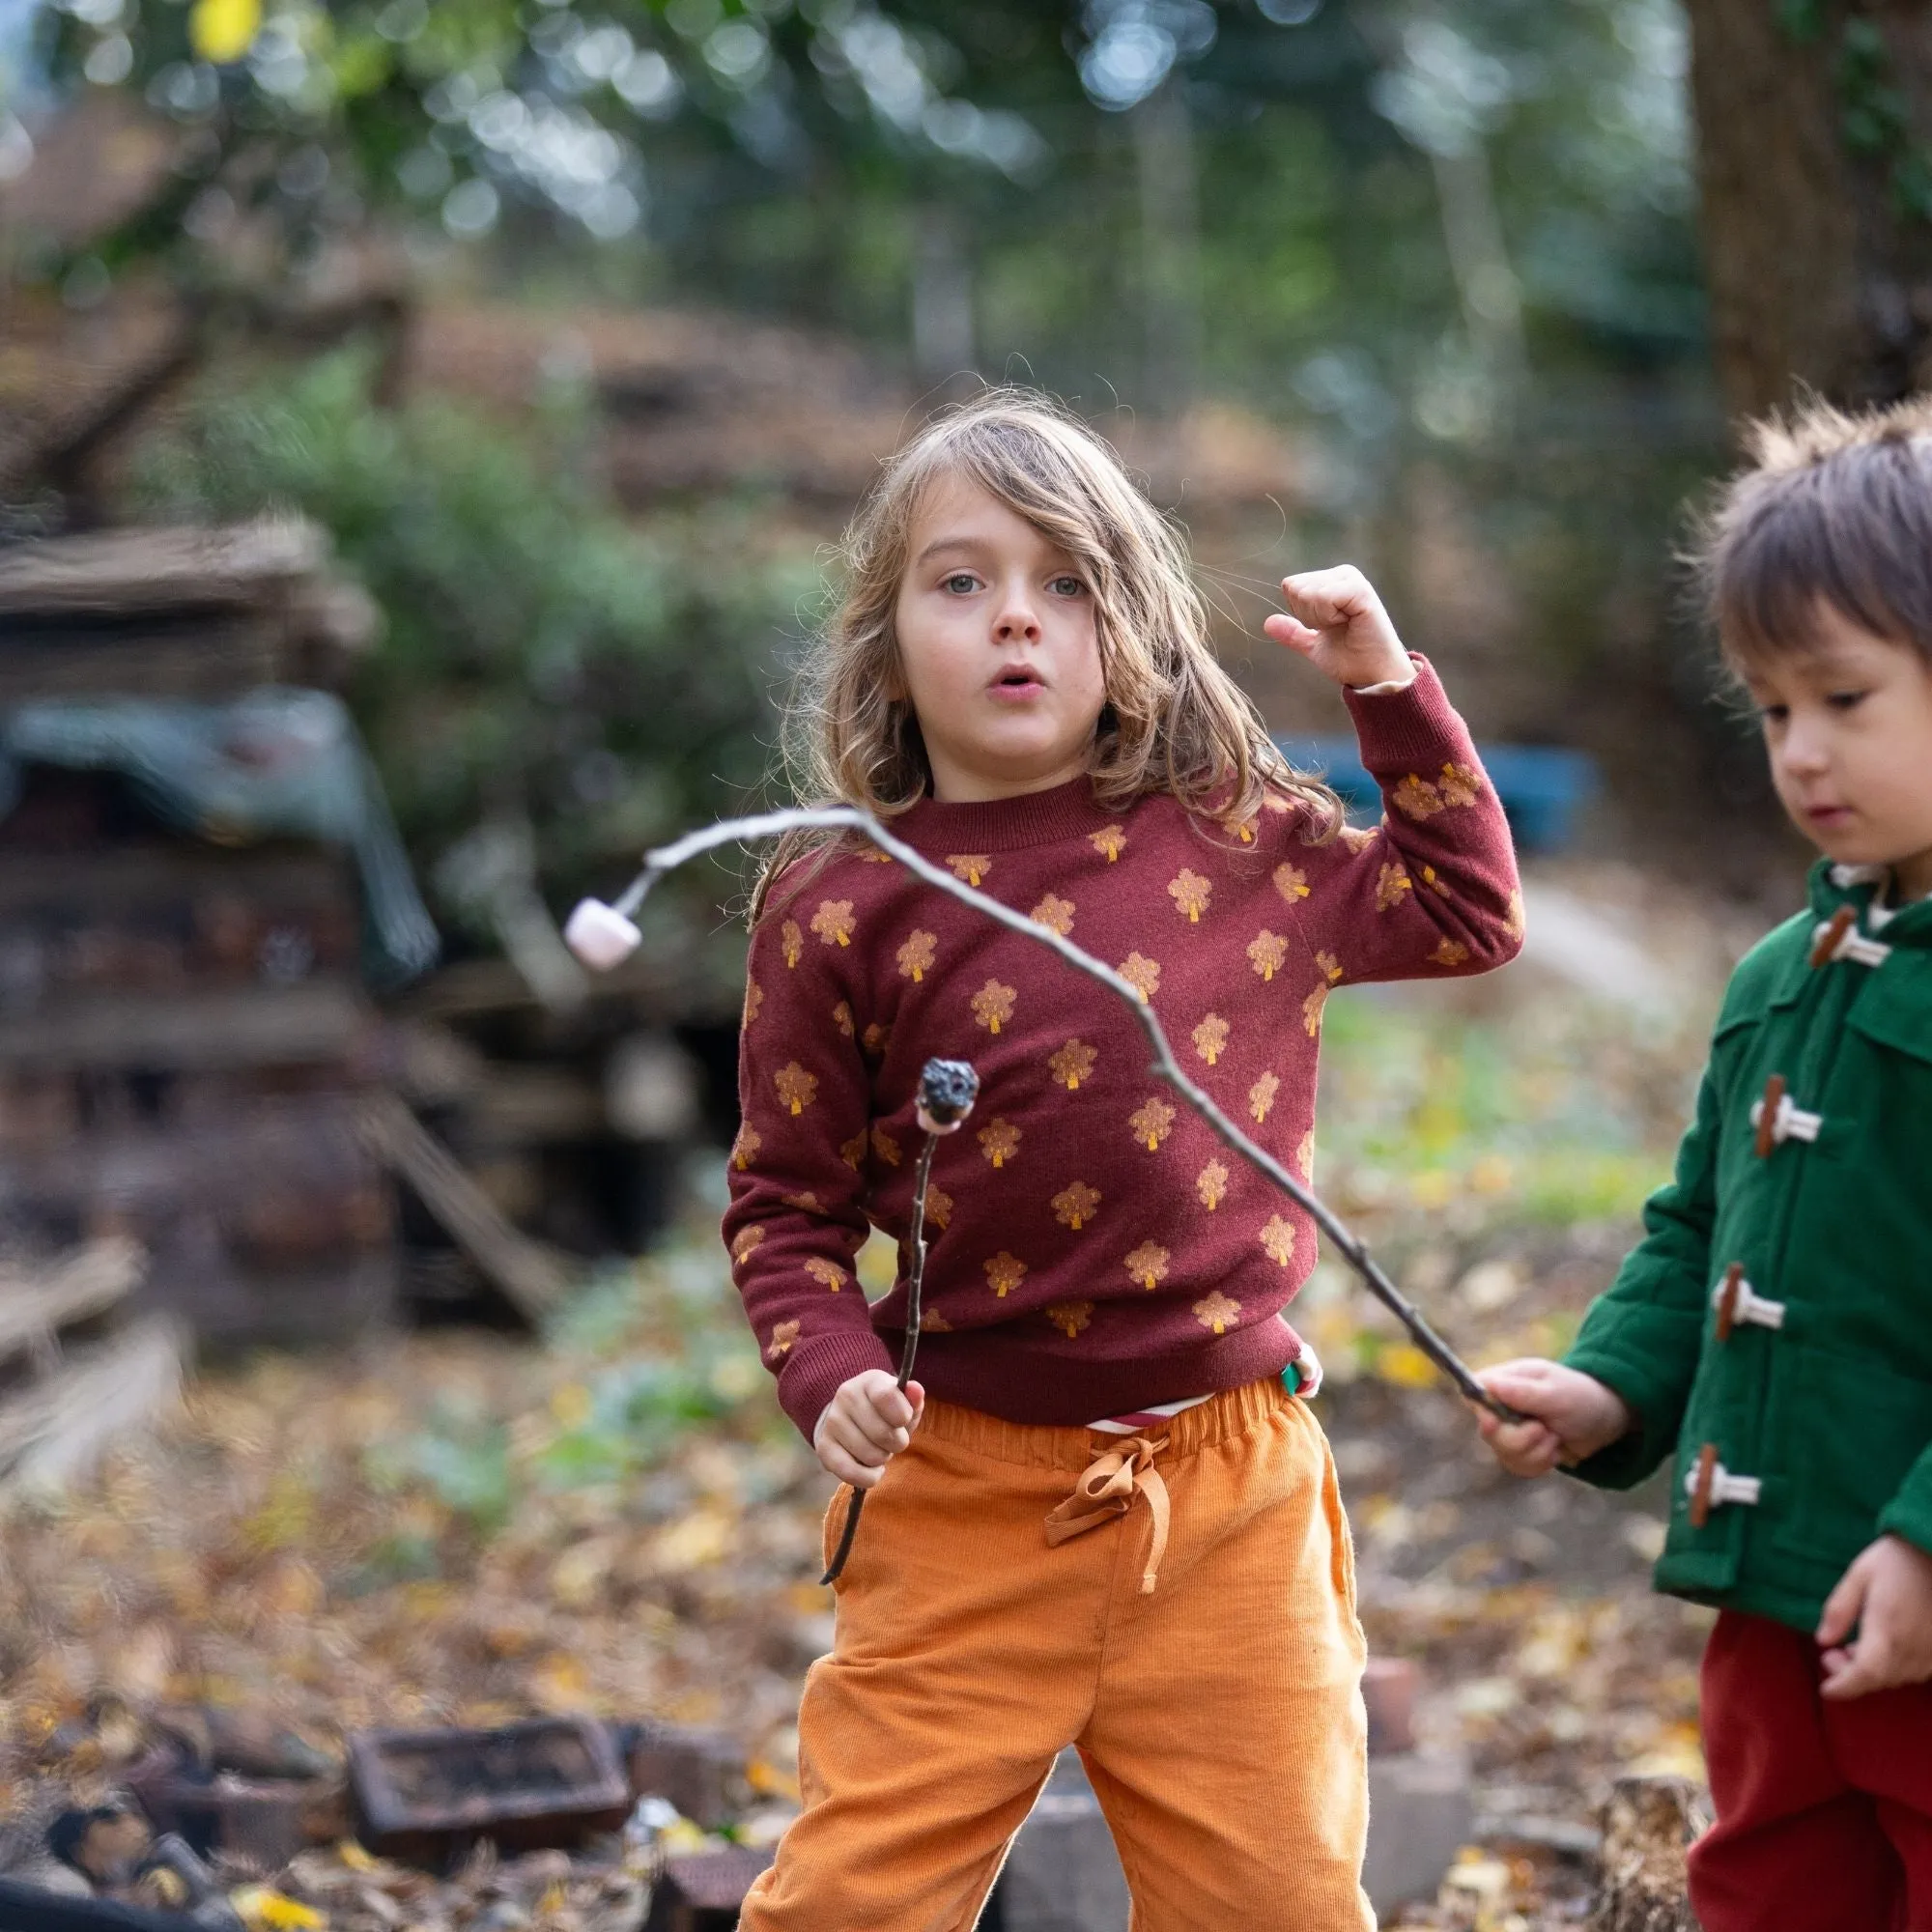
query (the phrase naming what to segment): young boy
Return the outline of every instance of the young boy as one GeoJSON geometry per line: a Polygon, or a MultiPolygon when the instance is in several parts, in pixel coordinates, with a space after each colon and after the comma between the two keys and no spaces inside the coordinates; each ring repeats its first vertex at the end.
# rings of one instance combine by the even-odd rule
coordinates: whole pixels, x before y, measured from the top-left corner
{"type": "Polygon", "coordinates": [[[1756,704],[1780,803],[1824,855],[1810,876],[1810,906],[1753,949],[1732,978],[1675,1179],[1648,1203],[1645,1236],[1562,1362],[1514,1361],[1483,1377],[1492,1391],[1538,1419],[1512,1427],[1479,1418],[1504,1467],[1530,1476],[1559,1464],[1600,1487],[1629,1488],[1677,1451],[1660,1588],[1720,1608],[1702,1668],[1702,1718],[1717,1824],[1690,1853],[1690,1901],[1707,1932],[1920,1932],[1932,1927],[1932,406],[1917,402],[1857,419],[1821,407],[1754,433],[1754,465],[1731,483],[1708,530],[1703,568],[1724,655],[1756,704]]]}

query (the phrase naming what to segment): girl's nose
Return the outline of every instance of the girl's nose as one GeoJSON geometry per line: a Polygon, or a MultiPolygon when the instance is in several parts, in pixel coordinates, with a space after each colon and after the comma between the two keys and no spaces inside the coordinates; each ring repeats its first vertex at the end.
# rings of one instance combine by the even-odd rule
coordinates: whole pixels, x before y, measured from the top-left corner
{"type": "Polygon", "coordinates": [[[1008,594],[994,621],[994,637],[1002,642],[1037,641],[1041,635],[1038,619],[1026,596],[1016,587],[1008,594]]]}

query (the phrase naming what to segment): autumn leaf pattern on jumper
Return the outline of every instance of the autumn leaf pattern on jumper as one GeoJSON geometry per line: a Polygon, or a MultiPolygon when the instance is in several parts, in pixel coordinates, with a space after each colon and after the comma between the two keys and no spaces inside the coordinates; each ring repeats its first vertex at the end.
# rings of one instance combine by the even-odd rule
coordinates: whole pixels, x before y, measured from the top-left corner
{"type": "Polygon", "coordinates": [[[1198,1054],[1210,1066],[1216,1065],[1220,1055],[1226,1048],[1230,1032],[1228,1021],[1211,1011],[1193,1029],[1191,1037],[1198,1054]]]}
{"type": "Polygon", "coordinates": [[[1217,1158],[1210,1158],[1196,1178],[1195,1185],[1197,1194],[1206,1208],[1211,1213],[1226,1196],[1230,1174],[1226,1165],[1217,1158]]]}
{"type": "Polygon", "coordinates": [[[1002,984],[997,979],[990,979],[972,998],[971,1006],[976,1021],[994,1035],[1000,1034],[1002,1022],[1011,1020],[1017,991],[1013,987],[1002,984]]]}
{"type": "Polygon", "coordinates": [[[841,1161],[856,1172],[862,1171],[866,1160],[868,1143],[867,1132],[864,1127],[857,1133],[839,1146],[839,1154],[841,1161]]]}
{"type": "Polygon", "coordinates": [[[833,1018],[839,1033],[846,1037],[853,1037],[855,1033],[855,1023],[851,1008],[848,1002],[841,1000],[833,1008],[833,1018]]]}
{"type": "Polygon", "coordinates": [[[920,1327],[922,1333],[953,1333],[953,1325],[937,1309],[923,1309],[922,1313],[920,1327]]]}
{"type": "Polygon", "coordinates": [[[806,1070],[794,1060],[774,1075],[774,1085],[780,1100],[786,1105],[791,1116],[798,1116],[815,1100],[817,1078],[806,1070]]]}
{"type": "Polygon", "coordinates": [[[1452,807],[1467,807],[1475,804],[1480,794],[1482,783],[1481,775],[1474,769],[1448,762],[1443,765],[1437,786],[1445,805],[1452,807]]]}
{"type": "Polygon", "coordinates": [[[1150,1098],[1129,1117],[1129,1124],[1137,1140],[1151,1151],[1157,1151],[1170,1132],[1176,1116],[1176,1109],[1162,1098],[1155,1096],[1150,1098]]]}
{"type": "Polygon", "coordinates": [[[1246,954],[1254,971],[1265,981],[1270,981],[1285,961],[1288,950],[1286,941],[1264,927],[1247,947],[1246,954]]]}
{"type": "Polygon", "coordinates": [[[1332,986],[1343,978],[1343,969],[1334,952],[1324,950],[1317,952],[1315,964],[1324,977],[1303,1002],[1304,1026],[1309,1037],[1313,1037],[1319,1033],[1327,998],[1332,986]]]}
{"type": "Polygon", "coordinates": [[[1007,1294],[1019,1286],[1029,1270],[1026,1264],[1003,1249],[1000,1253],[981,1264],[989,1284],[997,1297],[1004,1299],[1007,1294]]]}
{"type": "Polygon", "coordinates": [[[823,1257],[813,1256],[807,1259],[804,1264],[805,1272],[835,1293],[838,1293],[849,1278],[846,1270],[823,1257]]]}
{"type": "Polygon", "coordinates": [[[1158,962],[1144,955],[1136,949],[1116,970],[1136,990],[1144,1002],[1150,1002],[1159,987],[1161,969],[1158,962]]]}
{"type": "Polygon", "coordinates": [[[984,1156],[995,1169],[1000,1169],[1016,1151],[1022,1138],[1021,1130],[1002,1118],[997,1117],[979,1132],[977,1139],[984,1156]]]}
{"type": "Polygon", "coordinates": [[[1167,889],[1179,911],[1184,912],[1190,923],[1198,923],[1202,913],[1208,909],[1211,895],[1211,882],[1204,876],[1184,867],[1169,884],[1167,889]]]}
{"type": "Polygon", "coordinates": [[[740,1172],[748,1170],[763,1145],[762,1136],[747,1122],[742,1123],[733,1144],[731,1155],[732,1163],[740,1172]]]}
{"type": "Polygon", "coordinates": [[[1367,828],[1344,825],[1337,834],[1338,840],[1351,856],[1359,854],[1376,841],[1381,828],[1367,828]]]}
{"type": "Polygon", "coordinates": [[[786,919],[781,928],[781,946],[787,969],[795,968],[803,952],[803,931],[795,921],[786,919]]]}
{"type": "Polygon", "coordinates": [[[1399,861],[1381,865],[1377,886],[1376,904],[1378,912],[1387,912],[1401,903],[1404,895],[1410,891],[1412,883],[1404,866],[1399,861]]]}
{"type": "Polygon", "coordinates": [[[926,1211],[928,1220],[942,1231],[949,1227],[954,1205],[952,1197],[942,1189],[929,1183],[926,1201],[926,1211]]]}
{"type": "Polygon", "coordinates": [[[1430,955],[1433,962],[1447,967],[1455,967],[1464,962],[1468,956],[1467,945],[1448,937],[1443,937],[1430,955]]]}
{"type": "Polygon", "coordinates": [[[896,1167],[900,1164],[901,1152],[899,1145],[895,1138],[876,1123],[871,1130],[871,1146],[873,1151],[887,1166],[896,1167]]]}
{"type": "Polygon", "coordinates": [[[1091,1220],[1102,1198],[1098,1190],[1084,1182],[1074,1181],[1052,1197],[1051,1204],[1060,1222],[1077,1232],[1091,1220]]]}
{"type": "Polygon", "coordinates": [[[1068,1091],[1077,1091],[1082,1081],[1090,1075],[1097,1058],[1094,1048],[1077,1038],[1068,1040],[1049,1058],[1048,1065],[1055,1081],[1066,1087],[1068,1091]]]}
{"type": "Polygon", "coordinates": [[[947,856],[946,863],[957,878],[977,888],[992,867],[992,860],[988,854],[955,854],[947,856]]]}
{"type": "Polygon", "coordinates": [[[1222,1335],[1240,1313],[1241,1302],[1216,1290],[1203,1299],[1193,1304],[1192,1310],[1198,1321],[1217,1336],[1222,1335]]]}
{"type": "Polygon", "coordinates": [[[1272,880],[1281,896],[1291,904],[1309,896],[1310,891],[1305,872],[1290,864],[1284,863],[1276,867],[1272,874],[1272,880]]]}
{"type": "Polygon", "coordinates": [[[1094,1303],[1085,1299],[1052,1303],[1042,1310],[1047,1320],[1064,1333],[1069,1341],[1091,1324],[1094,1303]]]}
{"type": "Polygon", "coordinates": [[[862,1046],[867,1053],[874,1057],[883,1056],[890,1042],[893,1031],[892,1027],[874,1022],[867,1025],[863,1036],[862,1046]]]}
{"type": "Polygon", "coordinates": [[[1250,1087],[1247,1097],[1250,1115],[1258,1124],[1264,1122],[1272,1107],[1280,1086],[1279,1078],[1271,1071],[1264,1070],[1250,1087]]]}
{"type": "Polygon", "coordinates": [[[744,1005],[741,1025],[747,1031],[756,1019],[763,1004],[764,994],[754,978],[748,978],[746,997],[744,1005]]]}
{"type": "Polygon", "coordinates": [[[811,930],[826,944],[849,947],[854,926],[853,902],[849,900],[828,900],[820,903],[810,922],[811,930]]]}
{"type": "Polygon", "coordinates": [[[1277,1264],[1286,1267],[1292,1261],[1295,1244],[1295,1229],[1278,1213],[1271,1216],[1259,1233],[1258,1239],[1264,1250],[1277,1264]]]}
{"type": "Polygon", "coordinates": [[[1440,879],[1434,866],[1426,866],[1422,868],[1421,879],[1422,886],[1443,899],[1447,899],[1453,896],[1447,884],[1440,879]]]}
{"type": "Polygon", "coordinates": [[[1390,795],[1398,808],[1407,816],[1419,823],[1444,809],[1444,800],[1435,785],[1411,773],[1394,787],[1390,795]]]}
{"type": "Polygon", "coordinates": [[[1305,1132],[1294,1152],[1293,1163],[1294,1170],[1303,1181],[1312,1184],[1314,1170],[1316,1141],[1315,1132],[1312,1127],[1305,1132]]]}
{"type": "Polygon", "coordinates": [[[1046,927],[1062,937],[1069,936],[1073,928],[1074,902],[1049,892],[1033,909],[1029,916],[1030,920],[1046,927]]]}
{"type": "Polygon", "coordinates": [[[1149,1239],[1124,1257],[1125,1269],[1151,1293],[1169,1272],[1170,1250],[1149,1239]]]}
{"type": "Polygon", "coordinates": [[[895,956],[900,974],[918,982],[934,964],[937,943],[936,936],[928,931],[916,928],[898,949],[895,956]]]}
{"type": "Polygon", "coordinates": [[[779,1322],[773,1330],[770,1342],[765,1351],[766,1358],[775,1363],[787,1354],[796,1342],[801,1328],[801,1323],[797,1319],[779,1322]]]}
{"type": "Polygon", "coordinates": [[[787,1194],[781,1197],[784,1205],[802,1212],[818,1213],[822,1211],[822,1205],[813,1191],[807,1190],[801,1193],[787,1194]]]}
{"type": "Polygon", "coordinates": [[[1509,894],[1507,915],[1507,928],[1512,937],[1520,941],[1524,937],[1526,930],[1526,922],[1522,893],[1519,890],[1514,890],[1509,894]]]}
{"type": "Polygon", "coordinates": [[[762,1224],[754,1223],[740,1230],[729,1247],[733,1263],[741,1263],[757,1248],[764,1238],[766,1231],[762,1224]]]}
{"type": "Polygon", "coordinates": [[[1125,848],[1127,841],[1124,829],[1117,825],[1109,825],[1090,835],[1089,841],[1094,848],[1104,856],[1109,864],[1115,863],[1125,848]]]}

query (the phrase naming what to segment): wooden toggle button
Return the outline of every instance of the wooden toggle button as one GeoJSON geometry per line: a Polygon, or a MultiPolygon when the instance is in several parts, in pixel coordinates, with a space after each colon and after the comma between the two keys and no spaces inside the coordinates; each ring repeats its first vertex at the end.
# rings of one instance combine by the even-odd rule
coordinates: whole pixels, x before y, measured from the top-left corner
{"type": "Polygon", "coordinates": [[[1720,1343],[1728,1340],[1734,1328],[1744,1273],[1743,1264],[1735,1262],[1726,1268],[1717,1307],[1718,1317],[1715,1338],[1720,1343]]]}
{"type": "Polygon", "coordinates": [[[1779,1109],[1787,1091],[1785,1078],[1780,1074],[1775,1073],[1768,1078],[1764,1092],[1754,1143],[1754,1152],[1758,1158],[1768,1158],[1777,1143],[1777,1121],[1779,1109]]]}
{"type": "Polygon", "coordinates": [[[1691,1527],[1698,1529],[1705,1527],[1710,1518],[1713,1487],[1719,1454],[1717,1444],[1705,1443],[1699,1453],[1690,1500],[1689,1519],[1691,1527]]]}
{"type": "Polygon", "coordinates": [[[1815,970],[1833,962],[1845,936],[1857,924],[1858,913],[1853,905],[1840,906],[1828,923],[1819,930],[1808,956],[1809,966],[1815,970]]]}

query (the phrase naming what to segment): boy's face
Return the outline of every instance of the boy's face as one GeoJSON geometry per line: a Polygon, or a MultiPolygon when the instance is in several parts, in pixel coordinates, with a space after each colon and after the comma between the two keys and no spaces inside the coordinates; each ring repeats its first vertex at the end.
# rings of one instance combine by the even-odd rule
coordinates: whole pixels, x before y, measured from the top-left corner
{"type": "Polygon", "coordinates": [[[1760,713],[1776,790],[1795,824],[1834,862],[1892,867],[1900,899],[1932,894],[1932,668],[1915,650],[1872,635],[1822,602],[1816,608],[1811,647],[1781,653],[1747,669],[1744,679],[1760,713]]]}
{"type": "Polygon", "coordinates": [[[1105,696],[1092,592],[1078,565],[1005,503],[966,479],[949,475],[932,484],[916,519],[894,618],[907,695],[919,720],[940,801],[968,802],[1011,796],[1063,782],[1083,771],[1105,696]]]}

